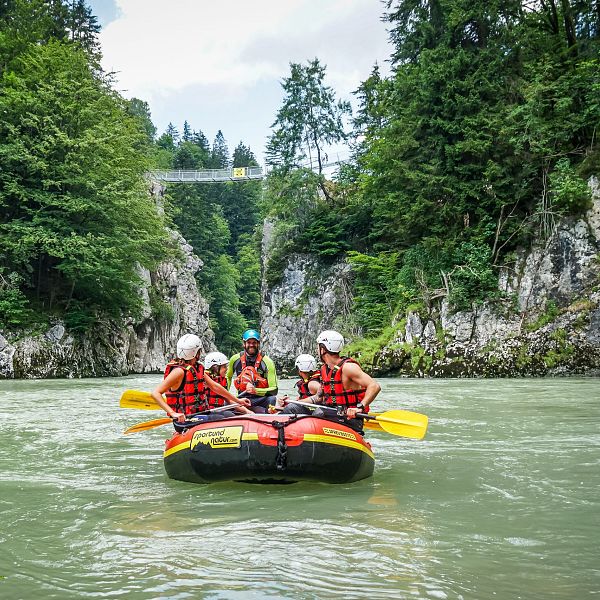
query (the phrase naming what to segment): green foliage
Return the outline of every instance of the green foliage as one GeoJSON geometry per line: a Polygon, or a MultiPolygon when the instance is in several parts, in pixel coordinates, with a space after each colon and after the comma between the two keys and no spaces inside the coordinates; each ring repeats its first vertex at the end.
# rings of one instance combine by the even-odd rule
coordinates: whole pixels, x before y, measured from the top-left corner
{"type": "Polygon", "coordinates": [[[239,348],[241,334],[246,327],[246,321],[240,313],[240,303],[237,291],[240,285],[240,274],[230,257],[222,254],[216,257],[214,262],[208,263],[204,269],[203,280],[207,287],[210,304],[211,326],[215,334],[215,341],[218,347],[222,352],[230,354],[239,348]]]}
{"type": "Polygon", "coordinates": [[[450,276],[450,289],[449,302],[458,310],[469,310],[473,304],[480,304],[486,300],[494,299],[499,296],[498,287],[498,277],[492,266],[491,248],[484,243],[470,242],[462,242],[457,248],[454,254],[454,266],[450,276]]]}
{"type": "Polygon", "coordinates": [[[550,175],[550,193],[552,197],[552,206],[556,211],[567,214],[580,214],[591,208],[592,204],[591,191],[587,183],[576,174],[567,158],[563,158],[558,161],[553,172],[550,175]]]}
{"type": "Polygon", "coordinates": [[[170,254],[165,242],[163,221],[148,193],[144,176],[148,164],[145,155],[139,151],[145,143],[137,121],[128,114],[127,103],[111,90],[110,83],[89,56],[74,45],[50,42],[45,45],[33,45],[13,61],[11,69],[4,72],[0,84],[0,213],[0,266],[19,274],[24,282],[23,291],[39,299],[40,309],[70,313],[79,302],[93,312],[110,314],[116,317],[124,313],[136,314],[140,307],[138,264],[150,268],[170,254]]]}
{"type": "Polygon", "coordinates": [[[30,45],[43,45],[53,40],[79,48],[95,60],[99,58],[97,35],[100,29],[97,20],[84,0],[4,0],[0,6],[0,74],[12,68],[13,61],[25,53],[30,45]]]}
{"type": "Polygon", "coordinates": [[[0,269],[0,329],[27,326],[32,322],[32,311],[29,306],[29,302],[25,295],[21,290],[22,278],[18,273],[12,272],[5,276],[0,269]]]}
{"type": "Polygon", "coordinates": [[[89,329],[98,323],[99,317],[97,309],[85,301],[75,300],[71,302],[69,310],[64,316],[65,325],[72,331],[84,331],[89,329]]]}
{"type": "Polygon", "coordinates": [[[334,91],[324,84],[326,68],[315,58],[305,66],[295,63],[290,63],[290,77],[284,79],[282,85],[285,95],[283,103],[277,114],[273,133],[268,141],[266,150],[267,160],[270,165],[286,172],[303,165],[307,160],[312,164],[313,156],[320,175],[327,160],[325,150],[327,146],[345,139],[343,118],[351,112],[349,102],[336,101],[334,91]]]}
{"type": "Polygon", "coordinates": [[[259,322],[261,301],[260,294],[261,267],[260,262],[260,246],[256,236],[252,236],[245,234],[239,239],[240,245],[236,259],[236,265],[239,271],[239,283],[237,289],[237,294],[239,297],[239,309],[242,315],[247,322],[255,323],[259,322]]]}
{"type": "Polygon", "coordinates": [[[535,331],[554,321],[561,312],[557,305],[553,300],[549,300],[546,304],[544,312],[534,321],[526,325],[526,329],[529,331],[535,331]]]}
{"type": "Polygon", "coordinates": [[[139,124],[139,126],[145,134],[149,143],[153,141],[156,134],[156,128],[151,119],[151,115],[148,103],[137,98],[133,98],[126,103],[126,111],[137,120],[139,124]]]}
{"type": "Polygon", "coordinates": [[[313,214],[309,222],[298,237],[297,243],[299,251],[313,254],[323,259],[328,260],[337,258],[350,248],[349,244],[344,238],[343,224],[340,222],[339,215],[334,211],[325,206],[320,206],[313,214]]]}
{"type": "Polygon", "coordinates": [[[258,163],[255,158],[254,154],[249,147],[245,145],[240,141],[237,147],[235,148],[232,159],[232,167],[243,167],[258,166],[258,163]]]}
{"type": "Polygon", "coordinates": [[[224,169],[230,167],[230,160],[228,147],[222,131],[220,129],[215,136],[209,161],[207,165],[209,168],[218,169],[224,169]]]}
{"type": "Polygon", "coordinates": [[[398,299],[402,292],[398,289],[396,277],[398,262],[398,253],[382,253],[376,256],[367,255],[352,251],[347,256],[355,274],[354,287],[354,307],[359,326],[369,335],[379,334],[397,311],[398,299]]]}
{"type": "Polygon", "coordinates": [[[398,325],[394,327],[390,326],[386,327],[377,334],[378,335],[361,338],[355,340],[345,348],[345,353],[349,356],[355,356],[366,370],[370,370],[375,366],[376,360],[376,356],[383,347],[389,345],[397,333],[400,328],[398,325]]]}
{"type": "Polygon", "coordinates": [[[552,333],[550,337],[554,342],[554,348],[549,349],[543,356],[543,360],[547,368],[553,368],[567,363],[575,352],[575,347],[567,341],[567,335],[565,330],[561,329],[557,329],[552,333]]]}
{"type": "Polygon", "coordinates": [[[174,321],[175,315],[173,308],[169,303],[164,300],[160,292],[154,287],[150,287],[148,291],[149,293],[149,302],[153,317],[157,322],[166,323],[171,323],[174,321]]]}

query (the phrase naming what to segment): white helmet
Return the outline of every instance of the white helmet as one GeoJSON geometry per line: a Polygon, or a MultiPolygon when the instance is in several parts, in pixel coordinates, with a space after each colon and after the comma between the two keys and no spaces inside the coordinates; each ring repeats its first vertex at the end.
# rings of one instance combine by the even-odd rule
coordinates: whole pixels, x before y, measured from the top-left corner
{"type": "Polygon", "coordinates": [[[200,338],[193,334],[186,334],[180,338],[177,343],[177,357],[186,360],[190,360],[195,357],[202,344],[200,338]]]}
{"type": "Polygon", "coordinates": [[[316,359],[312,356],[308,354],[301,354],[296,358],[295,365],[299,371],[306,372],[311,372],[317,370],[317,364],[316,359]]]}
{"type": "Polygon", "coordinates": [[[332,330],[326,330],[321,332],[317,338],[317,344],[323,344],[328,351],[334,353],[339,353],[342,349],[344,345],[344,338],[339,332],[332,330]]]}
{"type": "Polygon", "coordinates": [[[207,371],[213,366],[218,366],[228,364],[229,360],[223,353],[217,352],[211,352],[206,355],[204,362],[204,367],[207,371]]]}

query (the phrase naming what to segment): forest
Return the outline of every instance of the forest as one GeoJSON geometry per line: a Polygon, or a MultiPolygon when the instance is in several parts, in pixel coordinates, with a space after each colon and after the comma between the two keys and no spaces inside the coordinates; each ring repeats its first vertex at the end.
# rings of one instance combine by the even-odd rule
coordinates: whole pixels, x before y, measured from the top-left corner
{"type": "Polygon", "coordinates": [[[344,258],[353,265],[355,309],[347,330],[370,339],[385,336],[394,318],[412,307],[425,310],[443,297],[457,310],[486,301],[502,301],[497,286],[499,268],[514,265],[515,251],[549,235],[560,216],[582,214],[590,205],[589,176],[600,173],[597,131],[600,120],[600,0],[481,1],[449,0],[390,0],[381,5],[393,47],[388,75],[377,63],[350,99],[341,99],[326,82],[326,66],[316,57],[292,64],[282,83],[285,98],[275,117],[266,149],[269,174],[265,182],[169,186],[162,208],[148,195],[145,173],[155,168],[219,168],[257,164],[255,154],[241,140],[231,155],[224,134],[219,130],[211,145],[203,132],[184,121],[181,132],[173,124],[158,136],[145,100],[124,98],[116,92],[110,75],[101,71],[97,21],[84,0],[0,0],[0,323],[7,328],[33,327],[59,315],[72,329],[87,328],[104,319],[116,320],[140,310],[138,265],[149,268],[178,255],[165,228],[177,227],[205,264],[197,278],[211,306],[211,322],[218,346],[226,352],[235,346],[244,327],[259,325],[261,224],[265,218],[275,222],[275,242],[263,275],[268,285],[278,283],[288,259],[297,252],[311,253],[327,264],[344,258]],[[327,150],[340,142],[351,148],[351,157],[332,178],[326,176],[327,150]]]}
{"type": "Polygon", "coordinates": [[[498,292],[498,270],[514,266],[516,249],[547,238],[563,215],[580,215],[590,207],[589,176],[600,173],[600,154],[597,137],[600,120],[600,1],[543,0],[539,2],[439,0],[389,0],[383,18],[387,21],[393,46],[390,76],[382,76],[378,64],[355,92],[355,112],[325,83],[326,68],[316,59],[293,65],[283,84],[285,95],[266,149],[271,170],[264,204],[277,223],[278,243],[265,275],[272,284],[278,281],[288,256],[295,252],[309,252],[328,262],[344,258],[354,266],[354,310],[347,329],[384,343],[391,335],[390,325],[410,309],[427,314],[433,304],[444,297],[454,310],[470,308],[485,301],[511,303],[498,292]],[[327,181],[321,172],[328,145],[343,140],[352,147],[352,159],[343,165],[334,181],[327,181]]]}
{"type": "MultiPolygon", "coordinates": [[[[224,136],[219,130],[211,147],[202,131],[193,131],[185,121],[181,135],[172,124],[158,138],[146,101],[134,98],[127,100],[115,91],[113,79],[101,69],[97,19],[83,0],[1,0],[0,5],[0,249],[0,328],[41,330],[52,317],[62,318],[71,330],[86,330],[107,319],[117,323],[129,315],[138,315],[141,305],[139,266],[151,269],[164,260],[177,260],[178,250],[166,228],[178,228],[205,264],[198,276],[201,289],[211,305],[211,324],[220,347],[228,351],[238,342],[240,332],[249,324],[257,326],[260,297],[259,182],[170,187],[161,207],[151,198],[146,173],[157,168],[191,169],[257,165],[251,150],[240,141],[231,157],[224,136]]],[[[151,294],[150,301],[156,319],[171,319],[168,308],[151,294]]]]}

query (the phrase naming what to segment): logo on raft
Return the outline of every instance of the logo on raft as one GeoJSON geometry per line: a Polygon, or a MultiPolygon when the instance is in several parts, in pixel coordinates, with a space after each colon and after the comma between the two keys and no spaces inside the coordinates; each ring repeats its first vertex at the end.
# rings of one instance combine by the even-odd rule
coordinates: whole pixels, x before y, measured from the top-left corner
{"type": "Polygon", "coordinates": [[[351,433],[329,428],[323,427],[323,432],[326,434],[344,438],[348,439],[355,440],[357,439],[355,435],[351,433]]]}
{"type": "Polygon", "coordinates": [[[243,426],[230,426],[196,431],[193,436],[190,445],[191,451],[197,451],[203,445],[213,448],[239,448],[241,444],[243,426]]]}

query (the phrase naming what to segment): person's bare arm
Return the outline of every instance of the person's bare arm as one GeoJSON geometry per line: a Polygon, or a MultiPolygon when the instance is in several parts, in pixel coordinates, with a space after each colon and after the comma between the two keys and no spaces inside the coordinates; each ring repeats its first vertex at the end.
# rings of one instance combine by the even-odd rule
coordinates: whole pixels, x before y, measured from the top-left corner
{"type": "Polygon", "coordinates": [[[152,396],[159,406],[166,412],[169,417],[176,419],[180,422],[185,421],[185,415],[172,410],[163,398],[162,394],[173,388],[178,389],[183,381],[184,373],[183,369],[176,368],[172,370],[166,378],[158,385],[154,389],[151,393],[152,396]]]}
{"type": "Polygon", "coordinates": [[[314,395],[318,393],[321,387],[319,381],[315,380],[310,380],[308,383],[308,389],[310,393],[314,395]]]}
{"type": "MultiPolygon", "coordinates": [[[[365,408],[370,405],[381,390],[381,386],[369,375],[362,370],[359,365],[350,362],[344,365],[343,373],[343,377],[347,378],[347,382],[353,384],[354,389],[365,389],[365,394],[362,403],[365,408]]],[[[347,412],[347,417],[350,419],[355,417],[356,413],[361,411],[350,407],[347,412]]]]}

